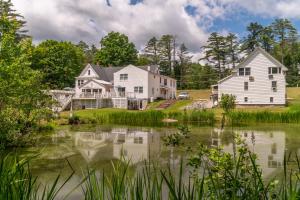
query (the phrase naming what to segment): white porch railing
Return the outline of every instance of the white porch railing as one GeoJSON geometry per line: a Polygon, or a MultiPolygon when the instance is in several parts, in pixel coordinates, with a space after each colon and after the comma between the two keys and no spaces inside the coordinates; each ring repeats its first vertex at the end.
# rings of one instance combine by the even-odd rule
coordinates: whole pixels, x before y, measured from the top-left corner
{"type": "Polygon", "coordinates": [[[83,93],[79,95],[79,98],[91,98],[95,99],[110,98],[136,98],[136,93],[132,92],[117,92],[116,94],[114,93],[107,93],[97,94],[83,93]]]}

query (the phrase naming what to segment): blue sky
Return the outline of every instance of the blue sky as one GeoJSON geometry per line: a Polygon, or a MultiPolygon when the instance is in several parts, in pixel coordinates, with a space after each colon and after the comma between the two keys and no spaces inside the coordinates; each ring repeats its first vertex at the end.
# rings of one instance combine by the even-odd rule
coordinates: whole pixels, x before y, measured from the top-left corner
{"type": "Polygon", "coordinates": [[[246,36],[246,27],[251,22],[256,22],[266,25],[270,25],[275,18],[286,18],[291,19],[295,26],[300,30],[300,0],[193,0],[75,0],[12,0],[17,11],[24,16],[27,22],[27,28],[32,36],[35,44],[47,39],[64,40],[71,41],[75,43],[81,40],[90,44],[94,44],[98,45],[101,38],[111,31],[117,31],[126,34],[139,50],[143,49],[146,42],[153,36],[159,37],[164,34],[171,34],[176,35],[178,43],[184,42],[189,49],[194,53],[199,52],[201,46],[205,45],[208,37],[211,32],[216,31],[225,34],[228,32],[236,33],[241,39],[246,36]]]}

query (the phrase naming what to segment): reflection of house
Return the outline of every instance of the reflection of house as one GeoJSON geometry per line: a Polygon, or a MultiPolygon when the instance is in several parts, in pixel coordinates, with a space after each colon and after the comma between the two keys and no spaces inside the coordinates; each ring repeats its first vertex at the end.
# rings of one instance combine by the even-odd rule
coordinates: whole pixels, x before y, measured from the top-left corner
{"type": "Polygon", "coordinates": [[[122,155],[125,160],[130,160],[134,164],[138,162],[143,160],[148,159],[154,155],[158,155],[159,150],[160,146],[160,138],[159,134],[154,133],[152,129],[149,131],[134,130],[130,130],[126,128],[115,128],[110,132],[102,132],[98,133],[92,132],[77,132],[74,136],[74,143],[76,147],[86,161],[90,162],[103,159],[108,160],[112,160],[113,158],[122,159],[122,155]]]}
{"type": "MultiPolygon", "coordinates": [[[[277,170],[275,169],[283,165],[283,161],[285,150],[285,133],[281,131],[259,131],[241,130],[237,130],[233,132],[240,136],[241,140],[242,138],[248,146],[251,151],[258,155],[258,163],[262,170],[265,177],[267,177],[277,170]]],[[[212,146],[222,146],[221,138],[220,138],[222,134],[220,129],[214,129],[212,135],[212,146]]],[[[234,147],[235,147],[232,141],[230,144],[223,146],[225,152],[233,152],[234,147]]]]}
{"type": "Polygon", "coordinates": [[[103,152],[110,152],[111,146],[110,148],[109,143],[110,133],[105,133],[85,132],[77,132],[74,136],[74,143],[77,149],[88,163],[95,160],[100,159],[100,157],[97,157],[97,155],[101,154],[101,160],[102,159],[106,159],[112,156],[108,153],[100,153],[103,152]]]}
{"type": "Polygon", "coordinates": [[[113,130],[112,134],[115,134],[114,143],[114,150],[113,154],[115,158],[121,159],[123,155],[123,159],[129,160],[134,164],[143,160],[147,160],[158,153],[159,152],[160,144],[160,138],[159,134],[154,134],[152,128],[150,132],[140,131],[129,131],[126,129],[121,130],[121,129],[115,130],[117,129],[113,130]]]}

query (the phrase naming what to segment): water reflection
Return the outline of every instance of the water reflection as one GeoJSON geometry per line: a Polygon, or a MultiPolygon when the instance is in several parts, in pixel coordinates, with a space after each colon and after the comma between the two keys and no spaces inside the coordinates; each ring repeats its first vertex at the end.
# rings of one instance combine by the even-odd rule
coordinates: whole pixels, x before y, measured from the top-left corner
{"type": "MultiPolygon", "coordinates": [[[[169,162],[173,165],[177,166],[181,157],[188,158],[189,154],[184,150],[187,148],[176,148],[172,150],[165,147],[161,138],[166,135],[177,131],[173,128],[147,128],[125,127],[90,127],[78,126],[76,130],[67,128],[58,131],[49,138],[39,142],[40,146],[24,149],[20,149],[19,153],[25,155],[39,152],[40,155],[32,165],[34,172],[39,175],[42,174],[49,176],[49,171],[53,172],[53,175],[59,173],[66,173],[70,171],[67,159],[78,174],[82,173],[82,169],[88,165],[97,170],[103,169],[107,170],[111,170],[111,161],[119,160],[123,157],[125,160],[129,160],[133,165],[137,166],[141,164],[143,160],[155,160],[164,164],[169,162]]],[[[258,163],[262,169],[265,177],[274,175],[278,169],[282,167],[285,149],[298,151],[300,142],[296,135],[300,129],[275,128],[258,127],[252,128],[238,128],[221,130],[217,128],[203,127],[193,127],[191,135],[184,145],[185,147],[189,146],[195,149],[198,143],[213,147],[223,147],[226,152],[234,153],[236,146],[233,139],[233,134],[239,135],[253,152],[257,154],[258,158],[258,163]]]]}
{"type": "MultiPolygon", "coordinates": [[[[232,133],[244,140],[250,150],[256,154],[258,158],[257,164],[262,168],[263,176],[268,177],[275,173],[277,169],[281,167],[284,159],[286,135],[284,131],[262,131],[254,130],[256,131],[250,130],[233,130],[232,133]]],[[[211,146],[218,147],[222,147],[226,153],[227,152],[234,153],[236,150],[236,146],[232,139],[230,143],[223,143],[222,137],[227,134],[228,130],[223,131],[219,129],[213,129],[211,133],[211,146]]]]}
{"type": "MultiPolygon", "coordinates": [[[[156,132],[152,129],[142,130],[138,129],[118,128],[113,128],[108,131],[104,131],[100,129],[95,132],[75,132],[70,135],[73,137],[75,147],[87,163],[94,162],[101,160],[107,160],[122,159],[129,160],[133,165],[146,159],[149,160],[154,156],[158,157],[160,150],[160,134],[156,132]]],[[[56,135],[52,137],[58,137],[56,135]]]]}

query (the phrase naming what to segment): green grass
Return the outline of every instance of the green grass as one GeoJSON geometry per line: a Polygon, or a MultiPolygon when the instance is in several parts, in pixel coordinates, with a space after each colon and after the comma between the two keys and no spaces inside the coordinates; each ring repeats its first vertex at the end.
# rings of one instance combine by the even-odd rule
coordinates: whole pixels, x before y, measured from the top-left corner
{"type": "MultiPolygon", "coordinates": [[[[164,165],[153,162],[147,161],[133,173],[131,162],[123,159],[111,163],[111,172],[97,171],[91,169],[83,170],[83,178],[80,180],[76,179],[79,183],[68,192],[62,195],[66,198],[77,189],[81,188],[83,199],[92,200],[97,199],[101,200],[108,199],[122,200],[123,199],[136,199],[159,200],[166,199],[170,200],[213,199],[219,200],[228,199],[244,200],[260,199],[264,200],[271,199],[299,199],[300,189],[300,177],[298,176],[300,168],[300,162],[298,156],[284,156],[283,165],[281,169],[282,175],[270,180],[264,180],[262,172],[258,165],[256,156],[248,149],[247,145],[236,139],[237,150],[234,155],[225,152],[220,148],[210,148],[203,146],[199,146],[198,150],[185,162],[182,158],[175,167],[169,163],[164,165]],[[294,164],[294,168],[288,167],[292,163],[294,164]]],[[[61,189],[67,186],[72,174],[63,183],[59,183],[60,175],[52,182],[47,182],[45,186],[41,189],[38,181],[38,177],[34,177],[31,173],[29,167],[30,159],[25,159],[18,161],[14,156],[6,156],[0,158],[0,199],[19,200],[51,200],[58,199],[58,195],[61,189]]]]}

